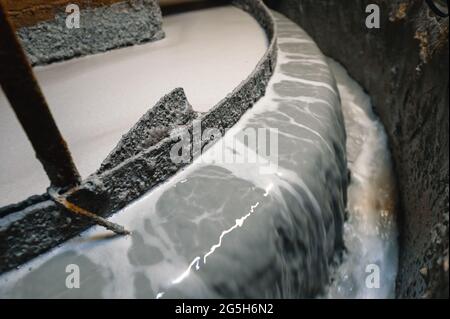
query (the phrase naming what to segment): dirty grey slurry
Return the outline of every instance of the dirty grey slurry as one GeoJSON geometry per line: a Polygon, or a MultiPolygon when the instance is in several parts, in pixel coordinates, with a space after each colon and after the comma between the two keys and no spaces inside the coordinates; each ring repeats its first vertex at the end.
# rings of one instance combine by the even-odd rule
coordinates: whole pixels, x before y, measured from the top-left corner
{"type": "Polygon", "coordinates": [[[120,298],[125,297],[153,298],[178,297],[282,297],[286,298],[313,297],[322,292],[329,281],[330,269],[337,252],[342,249],[342,234],[347,183],[344,124],[337,89],[325,58],[304,31],[281,15],[276,14],[279,52],[277,65],[264,97],[259,100],[224,137],[186,169],[113,216],[110,220],[121,224],[134,233],[130,237],[108,238],[101,228],[94,228],[67,243],[0,277],[0,297],[83,297],[88,296],[120,298]],[[270,149],[276,154],[256,154],[257,163],[245,163],[246,154],[257,153],[254,145],[244,145],[244,135],[256,129],[271,132],[270,149]],[[71,263],[80,268],[80,289],[65,288],[66,268],[71,263]],[[234,158],[234,162],[222,161],[213,155],[223,153],[234,158]]]}

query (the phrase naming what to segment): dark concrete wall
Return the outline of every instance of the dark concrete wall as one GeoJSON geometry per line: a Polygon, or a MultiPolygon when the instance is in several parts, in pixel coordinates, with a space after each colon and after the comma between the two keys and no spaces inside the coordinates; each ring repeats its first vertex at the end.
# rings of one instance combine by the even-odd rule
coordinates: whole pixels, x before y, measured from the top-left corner
{"type": "Polygon", "coordinates": [[[400,262],[397,283],[397,297],[449,297],[448,261],[449,163],[449,145],[448,18],[440,18],[430,11],[426,3],[421,0],[354,0],[350,1],[332,0],[277,0],[268,4],[302,26],[317,42],[323,52],[342,63],[350,73],[371,95],[375,107],[385,126],[390,139],[390,145],[395,164],[401,203],[399,220],[400,230],[400,262]],[[379,4],[381,11],[381,28],[368,30],[365,25],[366,14],[365,9],[369,3],[379,4]]]}

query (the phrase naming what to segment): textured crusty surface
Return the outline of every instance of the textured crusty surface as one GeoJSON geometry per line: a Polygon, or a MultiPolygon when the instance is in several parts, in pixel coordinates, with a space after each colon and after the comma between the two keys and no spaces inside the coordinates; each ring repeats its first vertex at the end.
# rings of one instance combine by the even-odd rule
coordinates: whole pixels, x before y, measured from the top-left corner
{"type": "Polygon", "coordinates": [[[34,26],[23,27],[18,30],[18,35],[33,65],[45,64],[91,54],[102,52],[116,48],[164,38],[162,27],[162,18],[161,11],[155,0],[132,0],[113,4],[108,6],[80,9],[80,28],[69,29],[66,25],[66,19],[69,14],[64,12],[65,6],[55,16],[52,20],[40,22],[34,26]]]}
{"type": "Polygon", "coordinates": [[[162,98],[155,106],[148,110],[130,130],[128,133],[123,136],[115,148],[102,163],[100,168],[97,173],[101,173],[118,165],[127,159],[156,144],[164,138],[168,137],[171,130],[181,125],[185,125],[192,121],[197,116],[188,101],[182,88],[177,88],[162,98]]]}
{"type": "Polygon", "coordinates": [[[384,0],[333,1],[323,0],[283,0],[273,1],[274,7],[302,26],[315,40],[324,53],[341,62],[353,77],[369,92],[376,110],[384,124],[390,139],[390,146],[396,168],[401,203],[400,234],[400,253],[397,289],[397,297],[449,297],[448,253],[449,233],[449,94],[448,68],[449,56],[448,41],[449,19],[439,17],[432,13],[424,1],[384,0]],[[379,4],[381,9],[381,29],[369,29],[365,28],[365,7],[371,3],[379,4]]]}

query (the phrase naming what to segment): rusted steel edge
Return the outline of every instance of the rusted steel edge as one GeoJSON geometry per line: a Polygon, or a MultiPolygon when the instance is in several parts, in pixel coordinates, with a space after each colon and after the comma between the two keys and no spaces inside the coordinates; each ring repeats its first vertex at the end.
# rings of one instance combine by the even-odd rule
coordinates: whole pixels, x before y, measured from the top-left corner
{"type": "Polygon", "coordinates": [[[15,31],[7,15],[6,10],[1,0],[0,1],[0,84],[15,113],[34,149],[37,157],[42,164],[53,186],[61,188],[73,186],[79,184],[81,179],[67,146],[55,122],[25,54],[16,36],[15,31]]]}
{"type": "Polygon", "coordinates": [[[119,235],[129,235],[130,231],[126,230],[124,227],[118,224],[111,222],[106,219],[99,216],[67,200],[68,195],[69,196],[78,190],[76,187],[72,189],[63,194],[59,194],[56,189],[50,188],[48,192],[50,196],[53,200],[61,205],[68,210],[76,214],[86,217],[90,219],[98,225],[102,226],[114,232],[119,235]]]}

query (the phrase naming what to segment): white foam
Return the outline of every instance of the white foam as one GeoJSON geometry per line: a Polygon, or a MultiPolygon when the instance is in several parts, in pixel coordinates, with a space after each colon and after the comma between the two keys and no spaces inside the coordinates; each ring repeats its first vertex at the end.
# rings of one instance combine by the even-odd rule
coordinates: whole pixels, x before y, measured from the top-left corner
{"type": "Polygon", "coordinates": [[[397,271],[398,255],[397,233],[395,212],[396,202],[396,193],[393,169],[387,142],[387,137],[382,125],[377,117],[373,112],[370,98],[356,82],[350,77],[342,66],[330,59],[329,64],[335,76],[341,98],[347,134],[347,153],[349,165],[351,172],[351,182],[348,189],[348,220],[345,225],[344,235],[347,252],[335,275],[335,279],[328,291],[327,298],[392,298],[395,294],[395,280],[397,271]],[[371,281],[367,287],[366,282],[374,274],[369,265],[376,264],[380,271],[379,288],[374,288],[371,281]]]}

